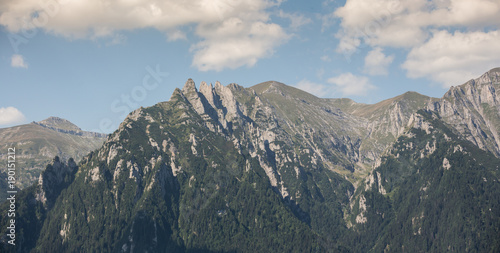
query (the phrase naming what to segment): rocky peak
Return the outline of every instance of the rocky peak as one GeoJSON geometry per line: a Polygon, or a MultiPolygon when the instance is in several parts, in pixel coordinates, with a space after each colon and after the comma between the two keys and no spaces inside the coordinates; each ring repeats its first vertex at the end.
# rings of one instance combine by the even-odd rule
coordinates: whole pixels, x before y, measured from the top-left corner
{"type": "Polygon", "coordinates": [[[490,151],[500,157],[500,68],[496,68],[487,72],[478,78],[469,81],[459,86],[453,87],[445,94],[441,100],[430,103],[427,108],[440,114],[446,122],[452,125],[469,140],[482,149],[490,151]]]}
{"type": "Polygon", "coordinates": [[[185,97],[192,105],[198,114],[204,114],[206,113],[206,109],[204,104],[200,97],[200,95],[197,90],[196,87],[195,83],[192,79],[188,79],[184,86],[182,90],[182,92],[185,97]]]}
{"type": "Polygon", "coordinates": [[[232,90],[236,91],[240,91],[244,89],[244,87],[239,85],[235,83],[231,83],[228,85],[228,89],[229,88],[232,90]]]}
{"type": "Polygon", "coordinates": [[[484,74],[480,77],[478,78],[478,82],[481,83],[489,83],[487,82],[496,83],[500,83],[500,68],[494,68],[484,74]]]}
{"type": "Polygon", "coordinates": [[[170,101],[174,100],[178,97],[181,96],[179,97],[184,97],[183,93],[182,93],[181,89],[177,88],[175,88],[169,100],[170,101]]]}
{"type": "Polygon", "coordinates": [[[186,82],[182,89],[182,92],[185,94],[193,91],[197,92],[196,86],[194,81],[190,78],[186,81],[186,82]]]}
{"type": "Polygon", "coordinates": [[[207,101],[212,107],[216,107],[215,102],[216,104],[216,97],[215,99],[216,93],[215,95],[214,89],[212,84],[208,85],[207,86],[206,82],[201,82],[200,87],[200,93],[205,97],[207,101]]]}
{"type": "Polygon", "coordinates": [[[209,86],[205,81],[202,81],[200,85],[200,89],[199,91],[203,94],[205,95],[211,92],[212,92],[213,88],[213,84],[212,86],[211,82],[209,86]]]}
{"type": "Polygon", "coordinates": [[[238,106],[234,96],[233,92],[230,87],[223,86],[221,83],[217,81],[215,85],[215,90],[218,96],[220,97],[221,103],[227,110],[226,115],[224,115],[230,117],[226,120],[230,120],[238,115],[238,106]]]}
{"type": "Polygon", "coordinates": [[[500,73],[494,69],[487,72],[478,78],[471,80],[462,85],[455,87],[451,87],[449,91],[445,94],[443,98],[448,99],[452,99],[457,98],[460,100],[468,100],[468,102],[473,103],[476,107],[483,103],[487,103],[491,105],[499,104],[498,95],[499,97],[500,73]]]}
{"type": "MultiPolygon", "coordinates": [[[[240,92],[243,88],[235,84],[224,86],[219,81],[215,82],[215,86],[209,85],[205,82],[201,82],[199,93],[193,80],[189,79],[184,86],[181,92],[183,96],[193,107],[196,112],[203,118],[207,119],[211,118],[218,123],[224,128],[227,128],[227,122],[239,117],[241,115],[238,103],[234,96],[233,91],[240,90],[240,92]]],[[[173,98],[175,95],[176,91],[174,91],[173,98]]]]}
{"type": "Polygon", "coordinates": [[[215,85],[215,89],[219,90],[223,88],[224,86],[218,81],[216,81],[215,85]]]}

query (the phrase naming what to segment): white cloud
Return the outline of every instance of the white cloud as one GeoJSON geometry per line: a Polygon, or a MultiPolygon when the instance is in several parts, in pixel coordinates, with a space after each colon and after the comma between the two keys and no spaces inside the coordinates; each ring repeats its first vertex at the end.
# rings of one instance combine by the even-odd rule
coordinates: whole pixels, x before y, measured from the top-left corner
{"type": "Polygon", "coordinates": [[[127,39],[123,34],[114,34],[114,35],[110,37],[110,38],[106,44],[109,46],[111,45],[115,45],[124,43],[127,39]]]}
{"type": "Polygon", "coordinates": [[[320,57],[321,60],[325,62],[331,62],[331,58],[327,55],[324,55],[320,57]]]}
{"type": "Polygon", "coordinates": [[[22,30],[26,20],[28,24],[32,24],[36,27],[41,27],[46,30],[69,38],[82,38],[105,37],[121,30],[130,30],[139,28],[152,27],[164,31],[185,25],[203,23],[215,23],[227,16],[237,15],[241,8],[248,8],[250,13],[263,11],[268,5],[266,1],[245,1],[239,2],[227,0],[199,0],[187,2],[180,0],[172,0],[164,1],[148,0],[138,1],[134,0],[120,1],[108,1],[104,2],[99,0],[77,1],[63,0],[64,4],[60,4],[55,1],[48,0],[47,3],[53,3],[51,8],[45,8],[36,0],[25,0],[23,1],[9,1],[0,5],[0,23],[8,28],[12,32],[18,32],[22,30]],[[44,17],[48,17],[48,22],[39,21],[44,17]],[[35,17],[35,12],[39,17],[35,17]]]}
{"type": "Polygon", "coordinates": [[[330,91],[326,85],[315,83],[310,81],[306,79],[303,79],[293,86],[295,87],[319,97],[324,97],[328,95],[330,91]]]}
{"type": "Polygon", "coordinates": [[[394,55],[388,56],[387,56],[383,53],[381,48],[376,48],[369,52],[365,58],[365,64],[364,69],[365,73],[369,74],[370,75],[385,75],[389,74],[387,69],[394,59],[394,55]]]}
{"type": "Polygon", "coordinates": [[[180,30],[172,30],[167,32],[167,41],[185,40],[187,40],[187,34],[180,30]]]}
{"type": "Polygon", "coordinates": [[[11,65],[12,67],[21,68],[28,68],[28,64],[27,63],[26,64],[22,55],[14,54],[11,58],[11,65]]]}
{"type": "Polygon", "coordinates": [[[362,41],[358,38],[350,36],[345,36],[337,34],[336,37],[340,40],[336,50],[337,53],[345,54],[343,55],[347,58],[349,58],[350,54],[354,53],[360,45],[362,41]]]}
{"type": "MultiPolygon", "coordinates": [[[[228,67],[251,66],[262,57],[270,55],[276,47],[288,39],[287,35],[280,26],[271,22],[267,10],[271,7],[281,4],[281,0],[195,0],[191,1],[177,0],[158,1],[154,0],[147,0],[103,1],[99,0],[77,1],[60,0],[61,4],[54,0],[41,1],[35,0],[25,0],[21,1],[4,1],[0,3],[0,24],[6,27],[9,32],[22,32],[30,28],[39,28],[51,33],[71,39],[108,39],[115,43],[118,34],[123,31],[145,28],[153,28],[166,33],[168,42],[188,38],[183,30],[192,31],[200,38],[202,42],[196,42],[193,48],[194,56],[193,65],[203,70],[220,70],[228,67]],[[227,46],[233,54],[227,53],[221,57],[213,57],[227,46]],[[228,23],[237,18],[242,24],[238,27],[227,27],[228,23]],[[193,25],[195,29],[181,29],[193,25]],[[216,32],[219,37],[215,37],[211,32],[216,32]],[[230,30],[243,28],[247,30],[230,30]],[[255,31],[260,27],[263,31],[255,31]],[[250,47],[246,50],[245,45],[250,47]]],[[[293,26],[299,26],[307,23],[307,19],[300,16],[290,16],[293,26]]]]}
{"type": "MultiPolygon", "coordinates": [[[[338,34],[344,41],[352,41],[356,39],[363,39],[369,46],[386,46],[406,48],[416,46],[425,41],[429,37],[428,27],[437,28],[457,27],[474,28],[491,26],[500,28],[500,2],[496,0],[423,0],[406,1],[386,0],[372,0],[369,5],[363,0],[347,0],[346,4],[335,11],[334,15],[341,19],[341,29],[338,34]]],[[[347,46],[340,44],[338,50],[343,50],[347,46]]],[[[360,45],[353,44],[354,48],[360,45]]]]}
{"type": "Polygon", "coordinates": [[[285,13],[284,11],[280,10],[278,14],[278,17],[289,19],[291,23],[290,24],[290,29],[291,27],[294,31],[304,25],[312,23],[312,19],[308,18],[301,14],[293,13],[285,13]]]}
{"type": "Polygon", "coordinates": [[[328,13],[330,14],[322,15],[321,18],[321,32],[324,32],[338,22],[336,22],[336,17],[334,13],[328,13]]]}
{"type": "Polygon", "coordinates": [[[224,21],[222,25],[215,27],[203,27],[201,33],[206,39],[198,43],[191,48],[195,53],[192,65],[203,71],[213,70],[220,71],[226,68],[234,69],[244,66],[252,67],[260,58],[268,57],[273,54],[275,47],[287,41],[289,37],[279,25],[260,22],[247,23],[238,18],[232,18],[224,21]]]}
{"type": "Polygon", "coordinates": [[[500,45],[500,31],[482,32],[472,32],[464,33],[460,32],[450,33],[446,31],[436,31],[428,42],[418,47],[413,48],[408,55],[407,60],[403,63],[402,67],[407,70],[408,76],[412,78],[429,77],[433,80],[440,83],[445,87],[449,87],[453,85],[458,85],[478,76],[490,69],[499,65],[500,45]]]}
{"type": "Polygon", "coordinates": [[[356,76],[351,73],[345,73],[338,76],[334,77],[328,79],[327,82],[334,85],[336,90],[340,90],[343,96],[355,95],[358,96],[366,96],[368,93],[368,91],[376,89],[375,85],[372,85],[367,77],[356,76]]]}
{"type": "Polygon", "coordinates": [[[303,79],[293,86],[297,88],[305,91],[319,97],[346,96],[366,96],[370,90],[376,89],[375,85],[372,85],[367,77],[356,76],[351,73],[345,73],[338,76],[329,78],[326,83],[328,84],[316,83],[306,79],[303,79]]]}
{"type": "Polygon", "coordinates": [[[0,107],[0,125],[7,125],[21,123],[27,120],[25,117],[19,110],[14,107],[0,107]]]}
{"type": "Polygon", "coordinates": [[[379,48],[389,47],[407,49],[409,53],[405,63],[401,66],[407,70],[407,76],[413,78],[425,77],[440,83],[445,87],[462,83],[483,73],[493,67],[498,67],[500,20],[500,1],[496,0],[417,0],[409,1],[387,0],[372,0],[369,5],[363,0],[347,0],[345,5],[333,12],[341,21],[339,30],[336,35],[339,41],[336,51],[344,55],[347,59],[362,47],[367,46],[373,49],[365,58],[365,73],[371,74],[380,73],[386,74],[384,64],[375,65],[376,61],[389,65],[393,59],[378,52],[379,48]]]}

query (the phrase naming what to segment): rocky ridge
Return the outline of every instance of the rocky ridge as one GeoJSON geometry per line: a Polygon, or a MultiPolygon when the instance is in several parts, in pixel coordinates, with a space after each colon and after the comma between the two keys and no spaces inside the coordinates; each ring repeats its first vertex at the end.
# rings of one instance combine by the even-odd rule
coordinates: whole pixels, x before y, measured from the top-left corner
{"type": "Polygon", "coordinates": [[[490,151],[498,157],[500,156],[500,68],[496,68],[487,72],[480,77],[469,81],[459,86],[453,87],[445,94],[441,100],[429,104],[427,108],[438,113],[448,123],[456,129],[470,141],[482,149],[490,151]]]}

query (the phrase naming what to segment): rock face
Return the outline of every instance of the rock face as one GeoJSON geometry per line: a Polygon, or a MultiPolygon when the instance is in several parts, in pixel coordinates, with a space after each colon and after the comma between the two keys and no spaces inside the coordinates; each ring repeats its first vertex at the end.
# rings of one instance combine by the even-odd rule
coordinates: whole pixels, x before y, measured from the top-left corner
{"type": "MultiPolygon", "coordinates": [[[[234,84],[226,85],[201,83],[199,90],[190,78],[182,88],[174,91],[169,101],[132,111],[100,148],[84,157],[77,167],[73,162],[65,166],[58,160],[49,165],[36,186],[23,191],[26,202],[38,207],[44,215],[28,214],[19,219],[22,224],[37,224],[38,234],[21,252],[39,249],[52,252],[64,251],[179,252],[207,251],[212,252],[306,252],[319,251],[390,252],[413,251],[495,251],[500,248],[498,240],[487,247],[484,243],[497,234],[500,201],[498,185],[499,175],[497,146],[498,120],[498,75],[492,70],[477,80],[452,89],[441,99],[431,98],[412,92],[372,105],[359,104],[347,99],[322,99],[279,82],[271,81],[247,88],[234,84]],[[444,218],[451,224],[459,224],[452,234],[430,225],[444,218]],[[442,211],[443,205],[452,210],[465,210],[476,226],[466,223],[460,214],[442,211]],[[24,221],[33,215],[37,218],[35,223],[24,221]],[[465,237],[468,245],[454,243],[465,237]],[[471,235],[480,230],[480,239],[471,235]],[[421,203],[413,210],[412,203],[421,203]]],[[[1,219],[0,227],[7,227],[6,219],[1,219]]],[[[0,250],[10,250],[0,243],[0,250]]]]}
{"type": "Polygon", "coordinates": [[[469,140],[482,149],[487,150],[495,154],[497,157],[500,156],[500,67],[489,71],[478,78],[471,80],[464,84],[456,87],[452,87],[440,100],[429,104],[428,108],[439,113],[444,120],[456,129],[469,140]]]}

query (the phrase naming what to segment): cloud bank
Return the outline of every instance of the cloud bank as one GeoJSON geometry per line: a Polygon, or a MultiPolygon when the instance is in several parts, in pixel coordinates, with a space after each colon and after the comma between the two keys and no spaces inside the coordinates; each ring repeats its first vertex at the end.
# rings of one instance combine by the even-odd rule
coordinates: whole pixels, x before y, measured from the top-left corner
{"type": "Polygon", "coordinates": [[[370,74],[379,73],[385,74],[383,66],[389,64],[393,60],[380,55],[380,48],[392,48],[408,50],[407,58],[402,66],[407,72],[407,76],[411,78],[426,77],[439,83],[444,87],[459,84],[481,74],[486,70],[499,65],[495,60],[500,54],[499,38],[500,22],[500,1],[496,0],[417,0],[409,1],[387,0],[372,0],[369,4],[364,0],[347,0],[345,5],[335,10],[333,14],[341,20],[340,29],[336,35],[339,40],[337,52],[343,54],[348,58],[361,47],[365,46],[373,48],[365,60],[365,72],[370,74]],[[373,69],[376,60],[382,64],[381,69],[373,69]]]}
{"type": "MultiPolygon", "coordinates": [[[[72,39],[108,39],[113,43],[121,41],[123,36],[120,32],[144,28],[153,28],[165,33],[169,41],[186,39],[185,30],[192,30],[201,41],[193,42],[191,50],[194,55],[192,65],[202,71],[214,70],[218,71],[228,68],[235,68],[243,66],[253,66],[259,59],[270,56],[278,46],[287,41],[289,37],[282,27],[270,21],[267,9],[280,4],[281,0],[195,0],[191,1],[177,0],[135,0],[113,1],[90,0],[86,1],[68,0],[48,0],[44,1],[34,0],[9,0],[0,2],[0,24],[7,28],[10,33],[27,33],[34,29],[42,29],[50,33],[72,39]],[[183,29],[191,25],[196,29],[183,29]]],[[[306,19],[282,13],[283,15],[292,19],[293,25],[298,26],[308,23],[306,19]]]]}

